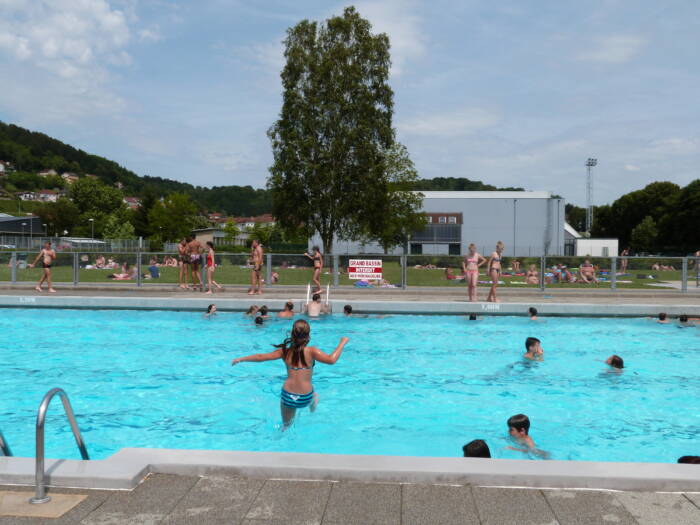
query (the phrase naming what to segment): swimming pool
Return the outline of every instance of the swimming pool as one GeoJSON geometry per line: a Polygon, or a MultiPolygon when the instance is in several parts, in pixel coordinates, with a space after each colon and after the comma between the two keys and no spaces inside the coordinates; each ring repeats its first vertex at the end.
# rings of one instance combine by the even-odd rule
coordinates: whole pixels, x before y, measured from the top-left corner
{"type": "MultiPolygon", "coordinates": [[[[3,395],[0,399],[0,428],[17,456],[33,456],[35,412],[42,397],[53,386],[63,387],[70,397],[92,459],[104,458],[124,447],[140,447],[434,456],[460,456],[462,444],[478,437],[487,440],[494,457],[521,458],[523,454],[507,450],[506,419],[515,413],[526,413],[532,421],[531,437],[555,459],[614,461],[674,462],[681,455],[696,454],[700,424],[700,329],[661,325],[644,319],[550,318],[536,323],[520,317],[487,317],[474,322],[459,316],[399,316],[360,318],[334,317],[312,322],[312,344],[330,352],[343,334],[351,340],[336,366],[317,365],[314,384],[321,401],[315,415],[304,410],[292,430],[280,432],[279,393],[285,375],[282,362],[230,364],[232,357],[270,349],[284,339],[292,321],[272,320],[261,329],[240,313],[222,313],[210,321],[193,312],[116,310],[2,309],[0,317],[3,395]],[[544,363],[524,363],[520,358],[526,336],[539,337],[545,350],[544,363]],[[621,373],[612,372],[601,361],[614,352],[624,357],[627,368],[621,373]]],[[[46,427],[47,457],[80,458],[58,399],[50,409],[46,427]]]]}

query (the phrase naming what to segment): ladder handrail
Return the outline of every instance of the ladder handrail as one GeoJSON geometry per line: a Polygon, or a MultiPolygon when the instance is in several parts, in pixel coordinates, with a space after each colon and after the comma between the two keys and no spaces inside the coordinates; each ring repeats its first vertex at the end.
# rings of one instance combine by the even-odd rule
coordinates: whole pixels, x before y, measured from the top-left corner
{"type": "Polygon", "coordinates": [[[44,480],[45,475],[44,470],[44,456],[45,452],[44,443],[44,429],[45,419],[49,404],[55,395],[59,395],[61,399],[65,412],[70,424],[72,431],[83,460],[88,460],[89,456],[86,447],[75,419],[71,404],[66,393],[60,388],[52,388],[44,397],[39,407],[36,422],[36,489],[35,496],[28,501],[31,503],[45,503],[51,500],[50,496],[46,496],[44,480]]]}
{"type": "Polygon", "coordinates": [[[8,457],[13,455],[11,451],[10,447],[3,435],[1,429],[0,432],[0,452],[1,452],[3,456],[8,456],[8,457]]]}

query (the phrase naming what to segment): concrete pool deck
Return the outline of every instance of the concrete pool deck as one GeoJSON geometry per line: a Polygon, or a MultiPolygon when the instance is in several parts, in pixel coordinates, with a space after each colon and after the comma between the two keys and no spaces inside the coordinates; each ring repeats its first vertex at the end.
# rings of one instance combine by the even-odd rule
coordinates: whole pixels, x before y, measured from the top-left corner
{"type": "MultiPolygon", "coordinates": [[[[602,524],[637,525],[692,525],[700,523],[700,494],[588,491],[501,488],[459,484],[438,484],[359,483],[340,481],[312,481],[251,478],[213,474],[201,476],[151,475],[132,492],[115,491],[54,489],[49,494],[80,494],[88,496],[69,512],[54,520],[11,517],[0,517],[0,525],[43,525],[50,522],[59,525],[122,525],[147,524],[188,525],[194,523],[205,525],[366,525],[589,525],[602,524]]],[[[0,491],[18,489],[0,486],[0,491]]]]}

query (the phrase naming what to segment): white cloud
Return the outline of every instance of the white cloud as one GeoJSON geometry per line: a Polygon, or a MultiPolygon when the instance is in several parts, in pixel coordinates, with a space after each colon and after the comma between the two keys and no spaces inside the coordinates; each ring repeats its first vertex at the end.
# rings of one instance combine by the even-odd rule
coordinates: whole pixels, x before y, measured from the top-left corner
{"type": "Polygon", "coordinates": [[[478,108],[467,108],[457,111],[453,111],[446,113],[435,113],[425,116],[416,117],[399,123],[397,126],[400,132],[410,135],[445,137],[460,136],[493,126],[499,122],[500,117],[494,113],[478,108]]]}
{"type": "Polygon", "coordinates": [[[638,166],[630,164],[625,164],[624,166],[624,170],[630,172],[635,172],[640,171],[641,168],[638,166]]]}
{"type": "Polygon", "coordinates": [[[157,25],[150,28],[144,28],[139,31],[139,39],[144,42],[158,42],[163,38],[159,28],[157,25]]]}
{"type": "Polygon", "coordinates": [[[628,35],[612,35],[614,36],[601,37],[594,40],[592,48],[579,54],[579,60],[604,63],[615,64],[627,62],[639,53],[646,43],[646,40],[638,36],[628,35]]]}
{"type": "Polygon", "coordinates": [[[355,5],[361,16],[369,20],[372,24],[373,33],[385,33],[389,36],[391,47],[392,75],[401,75],[409,63],[424,56],[426,52],[425,32],[421,26],[423,20],[411,9],[416,5],[414,1],[401,0],[386,0],[382,2],[370,1],[355,2],[355,5]]]}
{"type": "MultiPolygon", "coordinates": [[[[130,64],[131,58],[125,49],[130,39],[130,32],[123,12],[112,8],[106,0],[36,0],[29,2],[0,0],[0,64],[5,54],[5,67],[13,67],[15,83],[20,84],[14,91],[14,105],[6,109],[34,109],[34,114],[51,114],[57,104],[63,105],[57,113],[65,117],[71,112],[88,114],[97,111],[113,111],[124,104],[107,88],[109,73],[106,64],[119,65],[130,64]],[[50,90],[30,83],[30,78],[50,86],[50,90]]],[[[4,104],[12,102],[4,99],[4,104]]]]}

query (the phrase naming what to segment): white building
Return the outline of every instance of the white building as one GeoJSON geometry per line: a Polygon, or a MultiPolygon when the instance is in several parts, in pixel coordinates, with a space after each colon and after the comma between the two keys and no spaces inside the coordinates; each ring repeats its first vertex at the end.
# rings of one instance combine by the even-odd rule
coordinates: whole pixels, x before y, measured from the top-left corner
{"type": "MultiPolygon", "coordinates": [[[[564,255],[564,231],[565,217],[564,200],[544,191],[424,191],[423,210],[429,221],[424,231],[414,233],[409,242],[409,254],[438,254],[461,255],[467,252],[470,243],[474,243],[480,253],[490,254],[499,240],[505,244],[504,256],[515,256],[564,255]]],[[[384,253],[382,248],[375,243],[363,243],[335,241],[334,252],[340,254],[384,253]]],[[[322,244],[319,236],[315,235],[310,241],[310,246],[322,244]]],[[[398,254],[404,252],[399,246],[390,253],[398,254]]]]}

